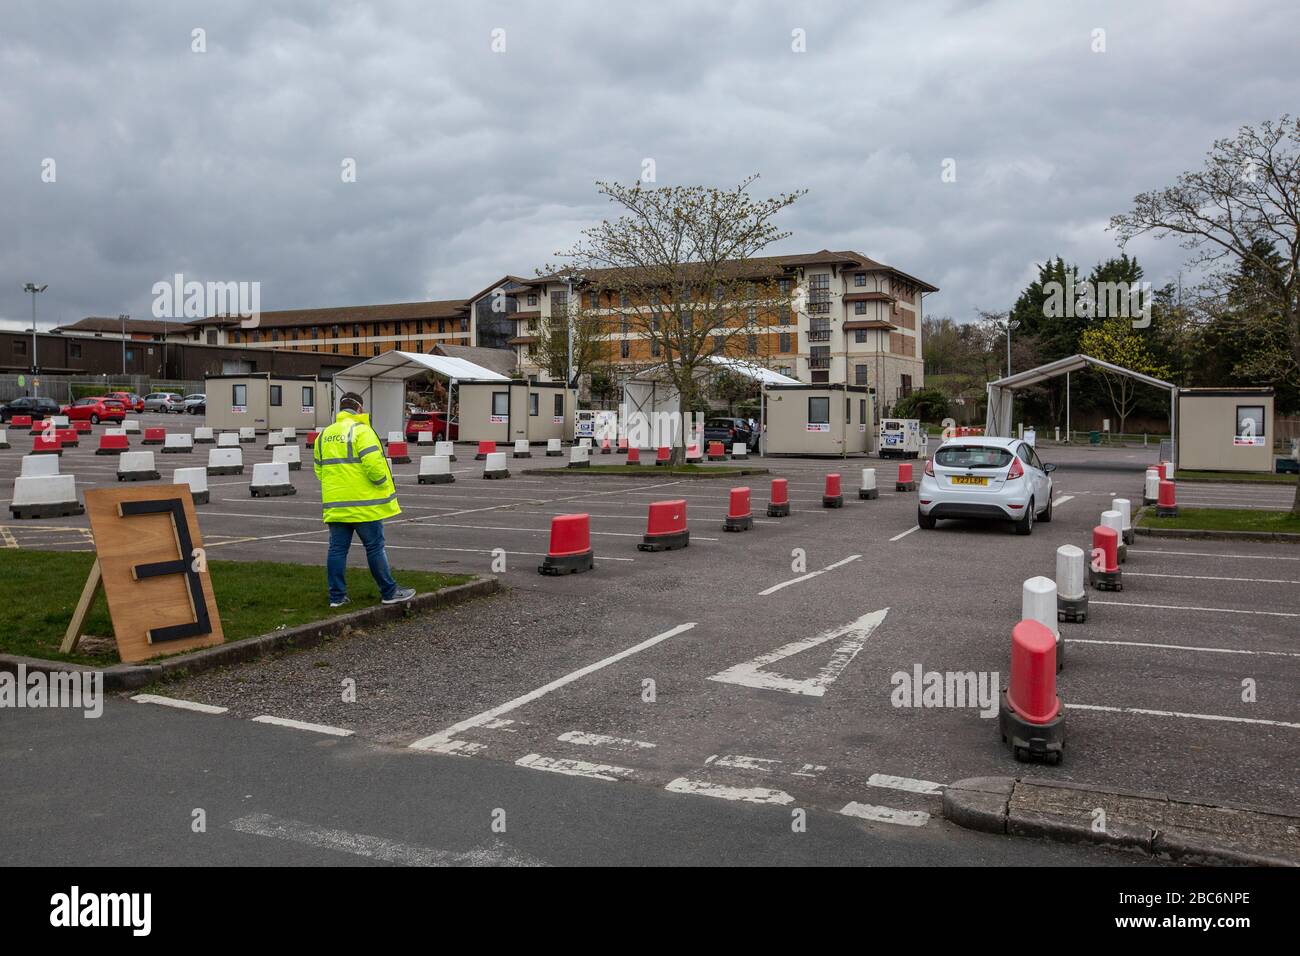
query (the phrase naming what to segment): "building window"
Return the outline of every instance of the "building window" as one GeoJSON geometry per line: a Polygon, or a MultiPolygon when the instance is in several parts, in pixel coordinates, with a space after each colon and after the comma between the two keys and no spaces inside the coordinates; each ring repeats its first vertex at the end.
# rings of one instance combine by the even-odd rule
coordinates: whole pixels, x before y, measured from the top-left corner
{"type": "MultiPolygon", "coordinates": [[[[468,331],[468,324],[469,320],[467,316],[460,319],[460,331],[464,332],[468,331]]],[[[466,341],[462,341],[463,346],[469,343],[466,341]]]]}
{"type": "Polygon", "coordinates": [[[70,357],[75,358],[82,358],[82,348],[80,343],[72,343],[70,346],[70,357]]]}
{"type": "Polygon", "coordinates": [[[353,341],[352,346],[352,354],[355,356],[359,356],[359,343],[353,341]]]}
{"type": "Polygon", "coordinates": [[[866,364],[857,364],[855,367],[855,378],[854,385],[867,386],[869,382],[868,376],[869,368],[866,364]]]}
{"type": "Polygon", "coordinates": [[[789,294],[792,289],[792,280],[788,278],[780,278],[777,282],[779,292],[783,294],[789,294]]]}
{"type": "Polygon", "coordinates": [[[589,295],[589,307],[591,310],[595,310],[599,308],[599,293],[595,292],[591,292],[589,295]]]}
{"type": "Polygon", "coordinates": [[[530,306],[538,306],[538,295],[534,293],[527,296],[527,304],[530,306]]]}
{"type": "Polygon", "coordinates": [[[809,293],[807,307],[807,311],[810,315],[819,314],[829,314],[830,308],[830,274],[818,274],[809,277],[809,293]]]}
{"type": "Polygon", "coordinates": [[[444,334],[446,330],[445,327],[445,319],[438,319],[438,334],[444,334]]]}
{"type": "Polygon", "coordinates": [[[630,342],[626,339],[620,340],[620,357],[627,360],[630,356],[630,342]]]}
{"type": "Polygon", "coordinates": [[[756,306],[749,306],[747,309],[747,322],[751,325],[757,324],[758,311],[756,306]]]}
{"type": "Polygon", "coordinates": [[[867,334],[868,330],[864,329],[854,329],[854,341],[857,343],[863,343],[867,342],[867,334]]]}
{"type": "Polygon", "coordinates": [[[539,415],[539,394],[536,392],[530,392],[529,397],[529,413],[530,417],[535,417],[539,415]]]}
{"type": "Polygon", "coordinates": [[[810,346],[809,368],[816,370],[828,370],[830,366],[830,351],[829,346],[810,346]]]}
{"type": "Polygon", "coordinates": [[[660,354],[660,344],[658,339],[651,338],[651,353],[652,357],[658,357],[660,354]]]}
{"type": "Polygon", "coordinates": [[[1236,428],[1234,440],[1234,444],[1245,445],[1264,445],[1263,439],[1265,434],[1264,406],[1244,406],[1238,405],[1236,409],[1236,428]]]}
{"type": "Polygon", "coordinates": [[[492,392],[492,408],[491,415],[499,417],[508,417],[509,411],[509,392],[492,392]]]}
{"type": "Polygon", "coordinates": [[[338,354],[339,350],[339,347],[336,341],[331,347],[332,354],[338,354]]]}
{"type": "Polygon", "coordinates": [[[423,339],[418,339],[416,343],[416,351],[423,353],[424,349],[423,339]]]}
{"type": "Polygon", "coordinates": [[[247,407],[247,386],[244,384],[232,384],[232,395],[231,404],[235,407],[247,407]]]}
{"type": "Polygon", "coordinates": [[[829,424],[829,407],[830,401],[829,397],[810,397],[808,400],[808,418],[807,420],[809,424],[829,424]]]}
{"type": "Polygon", "coordinates": [[[829,318],[810,318],[809,325],[808,338],[809,342],[830,342],[830,331],[829,318]]]}
{"type": "Polygon", "coordinates": [[[778,338],[779,344],[778,351],[782,353],[788,353],[793,351],[792,344],[792,337],[790,333],[780,333],[778,338]]]}
{"type": "Polygon", "coordinates": [[[854,277],[854,283],[855,287],[865,287],[866,283],[866,277],[864,273],[857,273],[854,277]]]}
{"type": "Polygon", "coordinates": [[[134,362],[135,358],[135,349],[126,349],[126,361],[129,363],[134,362]]]}
{"type": "Polygon", "coordinates": [[[565,395],[561,392],[554,395],[554,417],[563,417],[565,413],[565,395]]]}
{"type": "Polygon", "coordinates": [[[758,351],[758,336],[755,334],[748,334],[746,337],[746,352],[751,355],[756,355],[758,351]]]}
{"type": "Polygon", "coordinates": [[[866,422],[866,399],[859,399],[859,422],[865,424],[866,422]]]}
{"type": "Polygon", "coordinates": [[[380,333],[380,328],[378,323],[371,323],[371,336],[377,337],[380,333]]]}
{"type": "Polygon", "coordinates": [[[629,296],[625,293],[620,293],[620,307],[627,307],[629,304],[629,296]]]}
{"type": "Polygon", "coordinates": [[[424,324],[422,320],[417,320],[415,324],[415,329],[417,337],[423,335],[424,324]]]}
{"type": "Polygon", "coordinates": [[[15,339],[13,342],[13,350],[15,355],[24,356],[27,354],[27,344],[25,340],[21,339],[15,339]]]}
{"type": "Polygon", "coordinates": [[[282,406],[282,386],[276,385],[270,385],[270,405],[274,407],[278,407],[282,406]]]}
{"type": "Polygon", "coordinates": [[[314,386],[303,386],[301,392],[301,402],[303,408],[314,408],[314,386]]]}
{"type": "Polygon", "coordinates": [[[380,353],[380,348],[377,344],[372,346],[372,356],[378,356],[380,353]]]}
{"type": "Polygon", "coordinates": [[[207,345],[217,345],[217,331],[209,331],[206,333],[207,345]]]}
{"type": "Polygon", "coordinates": [[[864,315],[867,311],[867,303],[863,301],[858,301],[854,303],[854,313],[858,315],[864,315]]]}

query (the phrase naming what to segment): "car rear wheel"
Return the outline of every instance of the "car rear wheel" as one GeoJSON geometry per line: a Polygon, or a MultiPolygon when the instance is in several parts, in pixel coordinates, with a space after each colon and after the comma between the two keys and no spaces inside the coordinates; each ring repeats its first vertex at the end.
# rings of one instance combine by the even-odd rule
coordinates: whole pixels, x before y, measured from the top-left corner
{"type": "Polygon", "coordinates": [[[90,423],[93,425],[97,425],[101,422],[97,414],[92,414],[90,417],[90,423]]]}
{"type": "Polygon", "coordinates": [[[1016,534],[1021,535],[1028,535],[1032,533],[1034,519],[1035,501],[1031,498],[1026,507],[1025,513],[1013,526],[1016,534]]]}
{"type": "Polygon", "coordinates": [[[936,528],[937,519],[931,516],[926,515],[918,510],[917,521],[919,528],[926,530],[930,530],[936,528]]]}
{"type": "Polygon", "coordinates": [[[443,433],[440,431],[435,434],[434,439],[435,442],[439,442],[444,440],[443,433]]]}

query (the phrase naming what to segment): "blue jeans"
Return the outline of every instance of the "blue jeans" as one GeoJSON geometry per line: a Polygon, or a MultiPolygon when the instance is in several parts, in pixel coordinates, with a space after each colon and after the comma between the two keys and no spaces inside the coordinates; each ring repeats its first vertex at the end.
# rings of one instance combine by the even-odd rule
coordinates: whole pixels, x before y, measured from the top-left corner
{"type": "Polygon", "coordinates": [[[382,599],[391,598],[399,588],[392,576],[385,549],[383,521],[375,521],[357,523],[337,522],[328,523],[330,534],[327,564],[329,599],[332,603],[340,601],[348,595],[345,574],[348,554],[354,529],[364,546],[370,571],[380,590],[382,599]]]}

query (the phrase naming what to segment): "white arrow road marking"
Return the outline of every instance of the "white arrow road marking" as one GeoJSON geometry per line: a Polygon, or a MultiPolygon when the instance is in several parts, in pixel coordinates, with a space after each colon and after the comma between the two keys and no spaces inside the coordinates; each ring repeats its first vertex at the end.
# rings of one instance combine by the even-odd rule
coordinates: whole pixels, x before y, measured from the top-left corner
{"type": "Polygon", "coordinates": [[[359,856],[402,865],[419,866],[545,866],[543,862],[513,849],[498,840],[488,847],[479,847],[463,852],[443,850],[401,843],[379,837],[317,826],[299,821],[278,818],[259,812],[234,820],[227,826],[239,832],[285,840],[309,846],[348,853],[359,856]]]}
{"type": "Polygon", "coordinates": [[[872,774],[868,779],[867,783],[872,786],[899,790],[923,794],[940,795],[944,789],[944,784],[924,780],[880,774],[872,774]]]}
{"type": "Polygon", "coordinates": [[[923,826],[929,821],[930,815],[923,811],[909,811],[851,801],[840,810],[841,814],[877,822],[882,822],[915,827],[923,826]]]}
{"type": "Polygon", "coordinates": [[[836,680],[865,644],[866,640],[884,620],[890,609],[886,608],[869,613],[850,623],[817,636],[790,643],[750,661],[731,667],[711,676],[710,680],[769,690],[774,690],[819,697],[824,695],[828,686],[836,680]],[[788,677],[762,669],[781,660],[801,653],[836,639],[841,640],[828,663],[813,677],[801,680],[788,677]]]}

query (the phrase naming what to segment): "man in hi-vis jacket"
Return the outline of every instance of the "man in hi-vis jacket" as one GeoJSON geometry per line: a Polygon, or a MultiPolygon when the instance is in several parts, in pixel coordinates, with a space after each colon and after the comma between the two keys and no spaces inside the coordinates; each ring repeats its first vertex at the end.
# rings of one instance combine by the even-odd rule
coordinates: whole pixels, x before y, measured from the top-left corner
{"type": "Polygon", "coordinates": [[[323,518],[330,530],[327,569],[330,608],[349,604],[345,574],[347,559],[354,530],[364,545],[371,574],[379,587],[383,604],[403,603],[415,596],[415,588],[400,588],[392,577],[385,549],[383,520],[400,513],[395,487],[382,446],[363,409],[363,401],[359,395],[349,392],[341,397],[337,419],[318,434],[313,451],[314,471],[322,487],[323,518]]]}

